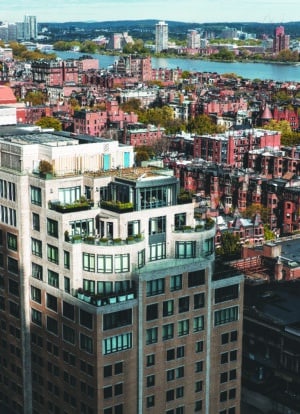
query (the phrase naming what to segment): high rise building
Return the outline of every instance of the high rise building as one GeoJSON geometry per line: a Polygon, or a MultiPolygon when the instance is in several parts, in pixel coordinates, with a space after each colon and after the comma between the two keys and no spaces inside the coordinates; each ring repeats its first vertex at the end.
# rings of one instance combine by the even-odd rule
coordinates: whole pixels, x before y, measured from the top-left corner
{"type": "Polygon", "coordinates": [[[23,36],[24,40],[35,40],[37,37],[37,21],[36,16],[30,16],[26,15],[24,16],[23,29],[23,36]]]}
{"type": "Polygon", "coordinates": [[[58,414],[93,413],[113,414],[174,413],[190,414],[194,412],[240,414],[240,394],[243,287],[243,276],[236,272],[215,266],[214,253],[215,228],[212,220],[196,224],[194,216],[195,203],[180,196],[177,178],[168,170],[127,168],[133,165],[133,148],[113,141],[93,138],[93,143],[83,136],[73,139],[64,133],[11,135],[0,139],[0,237],[0,400],[6,408],[22,414],[54,413],[58,414]]]}
{"type": "Polygon", "coordinates": [[[196,30],[189,30],[187,36],[187,47],[191,49],[195,49],[200,48],[200,35],[198,31],[196,30]]]}
{"type": "Polygon", "coordinates": [[[161,21],[156,24],[155,48],[156,52],[158,53],[164,50],[168,50],[168,25],[165,21],[161,21]]]}
{"type": "Polygon", "coordinates": [[[274,53],[278,53],[283,50],[288,49],[289,49],[290,36],[285,34],[285,31],[283,26],[278,26],[280,27],[276,27],[274,31],[273,46],[273,51],[274,53]]]}

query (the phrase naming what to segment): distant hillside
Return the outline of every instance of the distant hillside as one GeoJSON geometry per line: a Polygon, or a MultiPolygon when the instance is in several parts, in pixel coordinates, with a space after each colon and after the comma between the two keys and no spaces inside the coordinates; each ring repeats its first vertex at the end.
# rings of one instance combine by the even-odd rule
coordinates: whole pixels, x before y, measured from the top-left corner
{"type": "MultiPolygon", "coordinates": [[[[107,34],[117,32],[129,32],[133,37],[145,40],[153,38],[155,29],[155,25],[159,20],[150,19],[148,20],[138,20],[108,21],[96,22],[92,21],[82,22],[69,22],[57,23],[51,22],[38,24],[41,27],[47,27],[52,34],[54,39],[61,38],[61,37],[71,39],[93,38],[93,36],[101,34],[107,34]]],[[[272,36],[275,28],[280,25],[285,26],[285,32],[293,38],[300,37],[300,22],[274,23],[240,22],[201,23],[197,22],[190,23],[173,21],[167,21],[169,28],[169,37],[185,37],[188,30],[191,29],[200,28],[210,32],[214,32],[216,36],[226,27],[233,27],[238,29],[242,28],[244,32],[255,33],[259,37],[264,34],[272,36]]]]}

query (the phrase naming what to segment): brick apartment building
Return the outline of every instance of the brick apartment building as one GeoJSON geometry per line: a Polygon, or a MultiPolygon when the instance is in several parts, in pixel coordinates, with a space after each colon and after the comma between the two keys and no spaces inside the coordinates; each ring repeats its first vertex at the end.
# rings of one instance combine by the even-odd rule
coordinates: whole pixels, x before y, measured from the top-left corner
{"type": "Polygon", "coordinates": [[[195,412],[240,414],[243,277],[239,272],[214,266],[214,243],[215,227],[208,223],[198,229],[194,217],[195,203],[178,204],[178,179],[159,170],[123,168],[133,165],[133,148],[114,141],[73,139],[65,133],[20,135],[15,137],[12,131],[9,136],[0,139],[1,165],[0,196],[1,207],[0,288],[0,400],[5,407],[21,414],[53,413],[60,414],[88,413],[121,414],[165,413],[189,414],[195,412]],[[39,173],[41,159],[51,164],[53,169],[39,173]]]}

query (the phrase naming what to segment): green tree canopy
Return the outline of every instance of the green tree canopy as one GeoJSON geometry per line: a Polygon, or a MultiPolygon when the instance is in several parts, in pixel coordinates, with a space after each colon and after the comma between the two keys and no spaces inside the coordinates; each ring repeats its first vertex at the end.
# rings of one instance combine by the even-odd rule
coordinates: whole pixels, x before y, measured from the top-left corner
{"type": "Polygon", "coordinates": [[[47,100],[47,98],[45,94],[41,91],[37,90],[38,91],[32,91],[28,92],[25,96],[25,102],[29,102],[32,106],[43,105],[47,100]]]}
{"type": "Polygon", "coordinates": [[[52,128],[57,131],[61,131],[62,130],[62,126],[61,122],[57,119],[53,117],[49,117],[45,116],[46,117],[43,117],[35,123],[42,128],[52,128]]]}
{"type": "Polygon", "coordinates": [[[229,259],[233,257],[231,256],[237,256],[240,254],[241,248],[240,239],[239,235],[236,235],[228,231],[226,231],[222,233],[220,241],[221,243],[220,247],[216,250],[216,253],[221,256],[225,258],[227,257],[229,259]]]}
{"type": "Polygon", "coordinates": [[[217,125],[213,123],[209,116],[205,115],[198,115],[193,118],[188,122],[187,126],[187,130],[190,132],[200,134],[212,134],[220,131],[219,130],[217,126],[217,125]]]}

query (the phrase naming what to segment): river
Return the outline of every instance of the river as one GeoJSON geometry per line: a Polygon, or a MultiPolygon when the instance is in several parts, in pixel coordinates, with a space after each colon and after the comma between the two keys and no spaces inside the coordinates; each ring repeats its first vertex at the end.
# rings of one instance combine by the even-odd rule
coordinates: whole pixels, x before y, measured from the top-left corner
{"type": "MultiPolygon", "coordinates": [[[[300,82],[300,65],[290,65],[270,63],[236,62],[218,62],[196,59],[172,58],[152,58],[152,68],[165,68],[174,69],[178,67],[184,70],[199,72],[215,72],[220,74],[229,73],[234,73],[242,78],[251,79],[272,80],[282,82],[286,81],[295,82],[300,82]]],[[[99,64],[100,68],[105,69],[113,64],[119,57],[114,56],[94,54],[93,57],[99,60],[99,64]]],[[[76,59],[85,54],[74,52],[63,52],[55,51],[56,55],[63,59],[73,58],[76,59]]]]}

